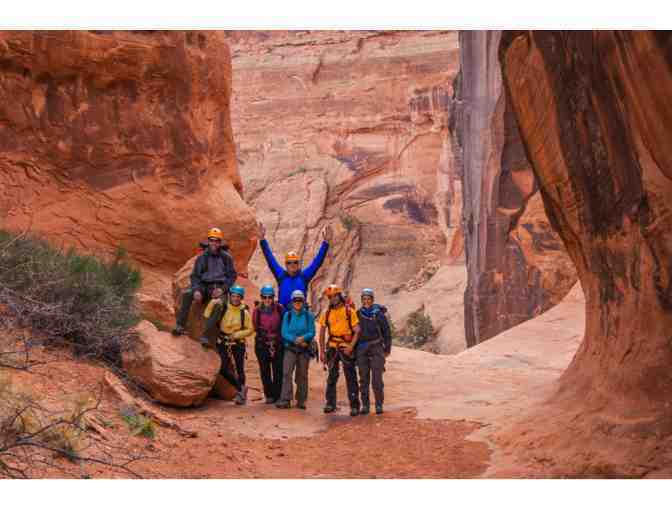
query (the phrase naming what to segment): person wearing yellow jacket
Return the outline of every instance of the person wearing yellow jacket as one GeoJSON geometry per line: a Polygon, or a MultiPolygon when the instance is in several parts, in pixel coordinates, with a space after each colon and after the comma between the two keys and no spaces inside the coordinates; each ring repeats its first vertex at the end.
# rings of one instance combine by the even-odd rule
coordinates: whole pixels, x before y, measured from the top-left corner
{"type": "MultiPolygon", "coordinates": [[[[247,338],[254,336],[254,328],[251,315],[247,306],[242,302],[245,292],[241,286],[236,285],[229,288],[229,299],[220,322],[220,333],[217,340],[217,349],[222,360],[222,365],[220,369],[220,374],[239,391],[234,399],[237,405],[244,405],[247,401],[247,390],[245,372],[246,344],[247,338]],[[233,375],[231,363],[232,356],[236,367],[237,377],[233,375]]],[[[203,315],[208,318],[213,311],[209,303],[203,315]]]]}

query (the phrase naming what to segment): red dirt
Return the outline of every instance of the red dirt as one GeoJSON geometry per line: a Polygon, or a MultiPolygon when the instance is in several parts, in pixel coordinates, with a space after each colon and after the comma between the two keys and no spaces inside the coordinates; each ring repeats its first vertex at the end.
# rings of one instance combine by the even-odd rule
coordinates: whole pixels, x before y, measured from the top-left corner
{"type": "MultiPolygon", "coordinates": [[[[172,429],[157,426],[155,439],[132,436],[120,415],[121,403],[107,390],[97,413],[108,422],[106,446],[121,448],[124,453],[150,457],[129,466],[144,478],[462,478],[477,477],[485,471],[490,454],[486,444],[465,439],[480,426],[475,422],[417,419],[415,409],[389,410],[383,415],[351,418],[341,414],[330,415],[325,430],[302,437],[275,439],[258,436],[264,420],[281,424],[298,420],[312,421],[313,416],[295,408],[285,412],[253,400],[246,408],[238,408],[229,402],[209,400],[203,408],[178,411],[163,409],[183,427],[198,432],[195,438],[185,438],[172,429]],[[245,429],[251,415],[261,425],[259,429],[245,429]],[[233,432],[237,426],[248,435],[233,432]]],[[[107,369],[96,364],[72,359],[61,350],[34,349],[33,358],[51,362],[34,368],[29,372],[9,371],[15,382],[29,388],[34,395],[48,395],[61,403],[82,390],[95,393],[107,369]]],[[[117,478],[131,476],[107,466],[83,463],[78,465],[63,459],[55,459],[60,469],[48,468],[32,476],[48,478],[117,478]]],[[[319,392],[313,390],[308,412],[321,417],[319,392]]]]}

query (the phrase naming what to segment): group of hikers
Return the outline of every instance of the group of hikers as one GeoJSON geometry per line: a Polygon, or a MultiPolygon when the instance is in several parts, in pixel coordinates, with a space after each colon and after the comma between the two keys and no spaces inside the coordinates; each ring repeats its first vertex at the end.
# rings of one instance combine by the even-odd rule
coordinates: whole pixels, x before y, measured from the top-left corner
{"type": "Polygon", "coordinates": [[[317,320],[320,328],[316,341],[315,315],[307,304],[308,286],[326,259],[332,228],[326,227],[322,233],[323,239],[318,253],[310,265],[302,269],[299,255],[294,251],[286,252],[284,268],[278,263],[265,236],[265,228],[260,224],[260,247],[277,284],[277,298],[274,285],[266,284],[261,287],[259,299],[252,314],[244,303],[245,289],[235,283],[237,277],[232,258],[223,242],[223,233],[218,227],[208,230],[208,242],[195,262],[191,277],[191,287],[184,292],[172,334],[176,336],[184,334],[190,310],[194,301],[205,304],[205,328],[199,340],[205,349],[209,346],[211,336],[216,336],[216,347],[222,361],[220,373],[237,391],[234,401],[240,406],[247,403],[247,389],[245,372],[246,340],[255,336],[255,350],[266,402],[284,410],[291,407],[293,395],[298,409],[305,409],[308,396],[308,378],[310,359],[317,359],[328,371],[324,412],[331,413],[337,409],[337,384],[342,364],[352,416],[370,414],[370,385],[373,386],[376,414],[383,414],[384,391],[383,376],[385,361],[391,350],[391,330],[385,307],[375,303],[374,291],[369,287],[361,291],[361,306],[358,310],[337,284],[331,284],[323,291],[330,304],[317,320]]]}

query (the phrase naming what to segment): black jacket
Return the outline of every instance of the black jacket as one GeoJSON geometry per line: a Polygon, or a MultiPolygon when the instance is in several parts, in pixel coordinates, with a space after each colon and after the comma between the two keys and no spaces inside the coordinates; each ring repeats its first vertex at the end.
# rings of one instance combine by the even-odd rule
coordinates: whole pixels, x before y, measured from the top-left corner
{"type": "Polygon", "coordinates": [[[360,330],[360,335],[358,345],[365,345],[368,341],[372,341],[382,337],[383,346],[386,353],[391,352],[391,329],[386,316],[387,308],[381,305],[374,304],[368,313],[364,313],[362,307],[357,311],[358,315],[360,330]]]}
{"type": "Polygon", "coordinates": [[[193,270],[190,277],[191,281],[192,289],[196,289],[201,287],[205,284],[202,279],[203,275],[207,272],[208,266],[208,261],[210,257],[221,257],[224,264],[224,271],[225,277],[222,285],[227,291],[235,282],[237,277],[237,273],[234,268],[233,259],[227,251],[220,249],[216,255],[211,254],[209,250],[206,250],[196,259],[193,270]]]}

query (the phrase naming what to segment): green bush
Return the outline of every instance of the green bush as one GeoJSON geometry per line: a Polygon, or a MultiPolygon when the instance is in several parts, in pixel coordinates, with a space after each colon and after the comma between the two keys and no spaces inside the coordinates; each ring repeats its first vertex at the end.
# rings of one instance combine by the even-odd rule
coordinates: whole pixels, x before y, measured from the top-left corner
{"type": "Polygon", "coordinates": [[[75,345],[77,353],[119,363],[121,351],[130,347],[136,336],[129,330],[140,320],[134,295],[142,282],[140,272],[128,263],[125,251],[121,249],[108,261],[89,255],[83,255],[72,249],[65,250],[54,248],[44,241],[36,238],[16,236],[0,230],[0,303],[8,307],[10,317],[21,327],[31,327],[41,331],[51,340],[66,340],[75,345]]]}
{"type": "Polygon", "coordinates": [[[350,231],[355,228],[359,226],[359,220],[355,217],[351,215],[341,215],[340,218],[342,224],[346,230],[350,231]]]}
{"type": "Polygon", "coordinates": [[[155,437],[155,431],[154,422],[149,418],[142,414],[136,412],[136,410],[130,407],[126,407],[121,410],[122,419],[126,422],[132,435],[141,435],[144,437],[152,439],[155,437]]]}
{"type": "Polygon", "coordinates": [[[423,311],[419,310],[410,314],[406,324],[406,334],[400,334],[393,326],[393,332],[392,337],[396,340],[395,344],[407,347],[420,348],[429,342],[433,340],[436,334],[430,316],[425,314],[423,311]]]}

